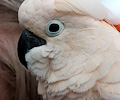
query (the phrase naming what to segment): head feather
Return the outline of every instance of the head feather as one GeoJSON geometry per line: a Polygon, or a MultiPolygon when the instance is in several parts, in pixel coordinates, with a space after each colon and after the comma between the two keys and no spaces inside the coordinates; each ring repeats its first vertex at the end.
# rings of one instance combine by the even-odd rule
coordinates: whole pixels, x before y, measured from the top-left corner
{"type": "Polygon", "coordinates": [[[120,19],[119,19],[108,9],[98,0],[55,0],[55,4],[56,10],[64,12],[67,12],[76,13],[80,15],[89,15],[99,20],[103,20],[104,19],[111,24],[116,24],[114,25],[120,24],[120,19]]]}

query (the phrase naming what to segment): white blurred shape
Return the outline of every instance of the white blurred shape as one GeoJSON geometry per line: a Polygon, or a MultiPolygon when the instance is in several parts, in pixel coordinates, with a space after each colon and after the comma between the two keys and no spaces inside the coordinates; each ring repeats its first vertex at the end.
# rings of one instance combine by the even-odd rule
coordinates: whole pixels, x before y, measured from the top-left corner
{"type": "Polygon", "coordinates": [[[113,12],[116,16],[120,18],[120,0],[100,0],[101,3],[113,12]]]}

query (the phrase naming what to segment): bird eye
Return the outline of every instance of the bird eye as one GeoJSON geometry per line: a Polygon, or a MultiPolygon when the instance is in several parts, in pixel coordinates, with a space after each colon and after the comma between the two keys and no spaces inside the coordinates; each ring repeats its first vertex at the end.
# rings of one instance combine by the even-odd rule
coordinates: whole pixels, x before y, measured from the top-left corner
{"type": "Polygon", "coordinates": [[[53,21],[49,21],[47,24],[46,29],[46,34],[51,37],[54,37],[58,35],[63,31],[64,27],[62,23],[60,21],[56,20],[51,20],[53,21]]]}

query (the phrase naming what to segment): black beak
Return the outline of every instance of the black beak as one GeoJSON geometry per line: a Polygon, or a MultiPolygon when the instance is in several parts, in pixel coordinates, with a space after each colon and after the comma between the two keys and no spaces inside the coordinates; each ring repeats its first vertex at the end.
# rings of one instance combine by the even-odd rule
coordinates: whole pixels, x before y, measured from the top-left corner
{"type": "Polygon", "coordinates": [[[18,42],[18,49],[17,47],[18,52],[18,56],[21,63],[27,68],[27,63],[25,59],[25,54],[31,49],[35,47],[41,46],[46,44],[46,41],[44,39],[37,36],[31,32],[25,29],[22,33],[18,42]]]}

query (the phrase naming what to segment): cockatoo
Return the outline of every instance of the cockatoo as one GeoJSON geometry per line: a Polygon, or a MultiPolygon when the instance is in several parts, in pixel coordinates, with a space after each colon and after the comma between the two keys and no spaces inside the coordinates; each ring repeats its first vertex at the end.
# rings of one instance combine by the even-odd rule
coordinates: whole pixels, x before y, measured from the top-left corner
{"type": "Polygon", "coordinates": [[[110,11],[105,7],[97,0],[25,0],[19,9],[18,16],[19,21],[21,25],[23,25],[26,29],[23,31],[18,44],[18,54],[19,58],[23,65],[25,65],[31,72],[37,76],[38,84],[38,94],[42,95],[44,100],[120,100],[120,34],[113,25],[117,25],[120,24],[120,19],[118,18],[110,11]]]}

